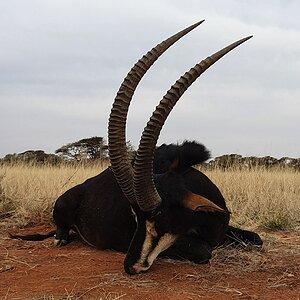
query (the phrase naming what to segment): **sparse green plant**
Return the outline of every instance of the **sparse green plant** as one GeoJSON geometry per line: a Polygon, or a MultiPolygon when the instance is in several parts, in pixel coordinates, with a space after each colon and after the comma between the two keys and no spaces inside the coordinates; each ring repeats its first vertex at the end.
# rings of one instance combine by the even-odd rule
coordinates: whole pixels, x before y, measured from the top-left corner
{"type": "Polygon", "coordinates": [[[288,216],[277,216],[279,217],[271,218],[269,221],[268,219],[264,222],[264,226],[268,229],[272,230],[273,231],[284,230],[288,228],[291,224],[290,219],[289,221],[288,216]]]}

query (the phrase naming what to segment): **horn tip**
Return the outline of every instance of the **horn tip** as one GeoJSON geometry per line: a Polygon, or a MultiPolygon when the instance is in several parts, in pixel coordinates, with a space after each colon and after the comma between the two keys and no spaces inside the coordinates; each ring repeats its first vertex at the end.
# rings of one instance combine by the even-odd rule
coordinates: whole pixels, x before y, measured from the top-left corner
{"type": "Polygon", "coordinates": [[[204,19],[202,20],[201,20],[194,24],[196,26],[200,25],[201,24],[206,20],[204,19]]]}
{"type": "Polygon", "coordinates": [[[190,26],[189,29],[191,30],[195,28],[204,22],[205,20],[204,19],[202,20],[197,22],[190,26]]]}
{"type": "Polygon", "coordinates": [[[239,45],[245,42],[253,37],[253,35],[249,35],[251,36],[248,36],[244,38],[240,39],[242,40],[237,41],[237,45],[239,45]]]}

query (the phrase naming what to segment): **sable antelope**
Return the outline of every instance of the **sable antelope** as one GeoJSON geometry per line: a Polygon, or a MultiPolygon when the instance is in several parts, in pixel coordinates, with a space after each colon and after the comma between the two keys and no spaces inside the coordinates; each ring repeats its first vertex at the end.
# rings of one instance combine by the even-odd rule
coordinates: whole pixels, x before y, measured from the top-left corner
{"type": "Polygon", "coordinates": [[[110,159],[113,172],[122,190],[136,215],[137,221],[137,227],[126,256],[124,263],[125,271],[130,274],[135,274],[149,269],[158,255],[172,246],[183,238],[192,237],[196,235],[200,243],[206,244],[210,247],[214,247],[223,240],[229,221],[229,212],[226,207],[224,199],[220,201],[203,197],[196,186],[190,184],[189,180],[182,180],[186,169],[182,168],[180,159],[175,161],[165,173],[155,176],[153,172],[153,161],[156,144],[164,122],[174,106],[182,95],[195,80],[206,70],[223,56],[250,38],[250,36],[233,43],[197,64],[177,80],[160,102],[147,124],[142,134],[133,167],[129,161],[126,146],[125,128],[128,109],[134,92],[140,80],[153,63],[160,55],[164,46],[173,36],[150,51],[137,62],[125,78],[114,101],[109,120],[108,133],[110,159]]]}
{"type": "MultiPolygon", "coordinates": [[[[70,189],[57,199],[54,208],[53,217],[57,226],[56,235],[56,244],[63,245],[68,242],[70,229],[74,228],[87,243],[101,249],[110,249],[127,252],[124,264],[126,273],[133,274],[148,270],[158,255],[163,255],[174,258],[188,259],[197,263],[207,262],[210,258],[213,248],[223,243],[227,237],[232,240],[237,237],[244,241],[262,245],[260,237],[255,233],[228,226],[230,216],[223,197],[218,188],[203,173],[191,167],[208,159],[210,154],[203,145],[192,142],[186,142],[181,145],[163,145],[155,149],[160,131],[169,113],[184,92],[203,72],[224,55],[251,37],[238,41],[202,61],[183,76],[175,83],[160,102],[143,132],[135,160],[132,166],[126,148],[125,127],[129,105],[137,85],[147,71],[163,52],[187,33],[203,22],[198,22],[165,40],[150,51],[137,62],[125,78],[116,96],[109,119],[109,147],[111,167],[94,177],[70,189]]],[[[55,234],[51,231],[48,235],[30,236],[26,239],[40,239],[55,234]]]]}

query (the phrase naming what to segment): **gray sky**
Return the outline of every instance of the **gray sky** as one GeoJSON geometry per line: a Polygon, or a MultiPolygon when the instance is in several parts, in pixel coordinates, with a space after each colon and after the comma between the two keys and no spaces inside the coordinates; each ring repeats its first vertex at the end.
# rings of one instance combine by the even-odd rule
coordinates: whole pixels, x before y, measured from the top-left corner
{"type": "Polygon", "coordinates": [[[136,147],[144,126],[157,103],[178,77],[204,58],[234,41],[251,34],[255,36],[222,59],[195,82],[183,96],[172,112],[163,129],[158,143],[180,142],[186,139],[194,139],[205,144],[215,156],[227,153],[262,156],[266,155],[300,157],[299,121],[300,109],[300,1],[278,0],[261,1],[251,0],[204,1],[196,0],[97,0],[10,0],[0,2],[0,139],[0,158],[8,153],[16,153],[31,149],[41,149],[51,153],[64,144],[95,135],[102,136],[107,140],[107,121],[113,100],[124,77],[135,62],[152,47],[174,33],[202,19],[207,20],[167,51],[148,72],[137,89],[129,112],[127,137],[136,147]]]}

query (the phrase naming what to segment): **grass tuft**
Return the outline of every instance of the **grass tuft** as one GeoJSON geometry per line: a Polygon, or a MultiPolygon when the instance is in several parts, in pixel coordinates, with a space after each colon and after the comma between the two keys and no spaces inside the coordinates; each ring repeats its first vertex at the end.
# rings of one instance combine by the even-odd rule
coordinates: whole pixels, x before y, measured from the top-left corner
{"type": "Polygon", "coordinates": [[[287,216],[280,216],[276,218],[272,218],[268,220],[267,219],[264,223],[264,226],[268,229],[272,231],[277,231],[284,230],[288,229],[291,225],[291,223],[287,216]]]}

